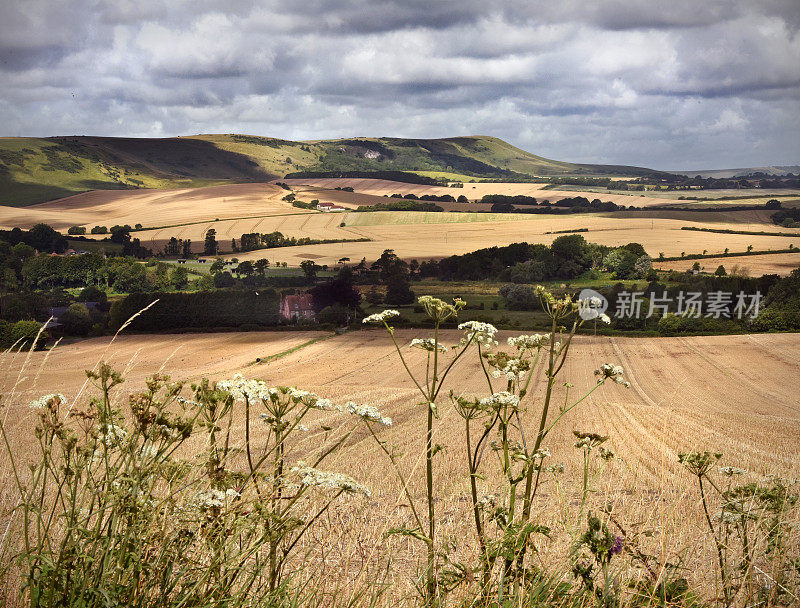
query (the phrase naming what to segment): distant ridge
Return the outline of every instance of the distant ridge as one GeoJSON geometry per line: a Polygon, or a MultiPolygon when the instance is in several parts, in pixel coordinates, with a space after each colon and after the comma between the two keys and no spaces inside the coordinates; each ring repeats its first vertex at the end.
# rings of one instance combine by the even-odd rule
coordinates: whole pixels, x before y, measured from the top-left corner
{"type": "Polygon", "coordinates": [[[755,167],[731,169],[709,170],[668,171],[668,173],[676,175],[686,175],[692,177],[699,175],[704,178],[731,179],[729,178],[743,177],[759,173],[775,176],[784,176],[790,173],[796,175],[800,174],[800,165],[791,165],[787,166],[777,166],[755,167]]]}
{"type": "Polygon", "coordinates": [[[170,138],[127,138],[80,136],[66,136],[43,138],[0,138],[0,205],[25,206],[95,189],[165,188],[196,187],[227,183],[262,182],[298,172],[357,172],[361,174],[395,172],[432,172],[440,179],[457,179],[461,176],[510,181],[527,181],[539,176],[579,175],[588,176],[618,175],[631,177],[664,174],[654,170],[638,167],[578,164],[548,159],[523,150],[495,137],[485,136],[468,136],[437,139],[378,138],[360,137],[329,140],[295,141],[241,134],[220,134],[170,138]]]}

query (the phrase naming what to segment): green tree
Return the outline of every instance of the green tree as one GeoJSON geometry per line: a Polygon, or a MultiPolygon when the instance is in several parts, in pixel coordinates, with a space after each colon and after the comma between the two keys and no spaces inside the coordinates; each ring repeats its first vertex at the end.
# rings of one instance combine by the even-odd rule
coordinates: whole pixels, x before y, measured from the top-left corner
{"type": "Polygon", "coordinates": [[[59,321],[63,326],[66,333],[70,335],[83,336],[87,336],[92,327],[92,320],[88,309],[85,304],[79,303],[74,303],[69,306],[67,310],[59,317],[59,321]]]}
{"type": "Polygon", "coordinates": [[[261,258],[263,259],[256,260],[253,264],[255,271],[261,275],[265,275],[266,271],[270,264],[268,260],[261,258]]]}
{"type": "Polygon", "coordinates": [[[185,289],[188,285],[188,272],[186,268],[182,266],[177,266],[173,268],[170,277],[170,282],[172,287],[178,290],[185,289]]]}
{"type": "Polygon", "coordinates": [[[107,295],[105,291],[91,284],[80,291],[76,298],[80,302],[98,302],[103,303],[107,302],[107,295]]]}
{"type": "Polygon", "coordinates": [[[308,281],[313,281],[316,277],[319,267],[316,263],[311,260],[303,260],[300,265],[300,267],[303,271],[308,281]]]}
{"type": "Polygon", "coordinates": [[[11,329],[10,336],[10,340],[12,344],[16,344],[25,348],[30,348],[33,344],[35,349],[43,348],[44,344],[44,333],[34,345],[34,341],[41,327],[41,323],[30,320],[20,320],[15,323],[11,329]]]}
{"type": "Polygon", "coordinates": [[[235,281],[233,277],[230,273],[226,271],[222,271],[215,274],[213,277],[214,286],[218,288],[222,288],[231,287],[235,285],[235,281]]]}
{"type": "Polygon", "coordinates": [[[317,315],[317,321],[322,324],[328,324],[342,326],[348,323],[350,316],[347,308],[336,305],[338,306],[328,306],[322,309],[317,315]]]}
{"type": "Polygon", "coordinates": [[[215,285],[214,280],[211,275],[204,274],[197,278],[193,283],[194,287],[197,291],[209,291],[214,289],[215,285]]]}
{"type": "Polygon", "coordinates": [[[82,226],[74,226],[76,225],[69,227],[67,232],[71,235],[85,235],[86,233],[86,228],[82,226]]]}
{"type": "Polygon", "coordinates": [[[213,275],[225,269],[225,265],[224,261],[220,259],[216,259],[211,265],[209,269],[210,273],[213,275]]]}
{"type": "Polygon", "coordinates": [[[719,265],[717,269],[715,271],[715,275],[718,276],[723,277],[721,276],[726,276],[727,274],[725,267],[723,265],[719,265]]]}
{"type": "Polygon", "coordinates": [[[245,260],[236,266],[236,271],[237,275],[241,275],[248,276],[252,274],[255,270],[252,262],[245,260]]]}
{"type": "Polygon", "coordinates": [[[204,253],[207,255],[216,255],[218,251],[218,245],[216,239],[216,231],[214,228],[210,228],[206,233],[204,243],[204,253]]]}
{"type": "Polygon", "coordinates": [[[652,259],[646,254],[637,259],[632,270],[631,277],[637,279],[646,279],[652,270],[652,259]]]}

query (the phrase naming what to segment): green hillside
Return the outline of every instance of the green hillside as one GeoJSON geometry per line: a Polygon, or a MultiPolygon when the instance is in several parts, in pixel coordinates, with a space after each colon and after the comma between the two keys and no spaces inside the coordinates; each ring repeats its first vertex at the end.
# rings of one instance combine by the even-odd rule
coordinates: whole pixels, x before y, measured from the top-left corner
{"type": "Polygon", "coordinates": [[[0,205],[24,206],[94,189],[165,188],[194,187],[231,182],[265,181],[297,172],[392,171],[446,173],[482,178],[523,180],[538,176],[575,174],[588,175],[638,175],[652,171],[631,167],[571,164],[539,157],[493,137],[479,136],[438,139],[358,138],[299,142],[245,135],[228,134],[156,139],[148,138],[61,137],[43,138],[0,138],[0,205]]]}

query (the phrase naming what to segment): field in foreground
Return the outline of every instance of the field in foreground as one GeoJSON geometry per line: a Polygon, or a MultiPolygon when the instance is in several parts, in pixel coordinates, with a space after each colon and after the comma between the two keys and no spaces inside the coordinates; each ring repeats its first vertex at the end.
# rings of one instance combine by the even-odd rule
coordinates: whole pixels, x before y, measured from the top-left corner
{"type": "MultiPolygon", "coordinates": [[[[644,547],[663,561],[681,559],[696,586],[712,593],[712,547],[702,525],[702,513],[693,488],[676,459],[677,450],[722,450],[724,463],[748,469],[757,475],[775,474],[791,478],[800,476],[800,404],[793,384],[800,371],[800,340],[792,334],[649,339],[578,337],[564,375],[577,395],[594,384],[593,370],[605,362],[620,363],[633,387],[605,386],[567,416],[547,442],[554,460],[567,465],[558,485],[548,479],[539,498],[536,520],[555,529],[554,540],[540,544],[538,558],[544,565],[562,558],[569,544],[569,532],[578,523],[571,520],[580,472],[580,452],[572,447],[572,430],[590,431],[610,436],[609,444],[619,456],[597,482],[591,506],[612,502],[618,517],[627,524],[654,533],[644,547]]],[[[290,384],[309,389],[340,403],[348,399],[373,404],[394,419],[394,426],[381,435],[403,453],[402,462],[409,468],[420,462],[426,411],[398,362],[390,340],[380,330],[365,330],[306,344],[324,334],[260,333],[122,337],[110,347],[107,338],[91,339],[27,358],[24,354],[3,361],[6,419],[13,421],[15,449],[22,454],[34,439],[30,431],[33,415],[24,404],[41,394],[58,390],[75,399],[83,384],[82,371],[105,357],[129,376],[118,397],[142,387],[144,376],[162,369],[176,378],[228,378],[237,372],[275,384],[290,384]],[[280,353],[286,355],[258,365],[256,359],[280,353]],[[16,392],[9,389],[21,377],[16,392]]],[[[340,582],[360,563],[362,576],[377,575],[390,552],[394,563],[388,575],[395,595],[408,593],[415,558],[407,541],[386,541],[387,527],[406,521],[407,512],[388,463],[367,434],[355,434],[328,468],[347,472],[373,489],[373,497],[362,507],[333,514],[308,543],[321,577],[340,582]]],[[[437,461],[435,484],[441,493],[442,537],[462,538],[459,551],[470,553],[468,514],[463,498],[468,479],[457,439],[462,423],[444,397],[441,401],[435,440],[448,448],[437,461]]],[[[486,395],[485,381],[473,356],[458,363],[447,385],[459,393],[486,395]]],[[[541,382],[532,389],[534,399],[522,422],[526,427],[533,426],[542,389],[541,382]]],[[[404,349],[415,371],[425,364],[422,352],[404,349]]],[[[398,330],[398,343],[405,345],[424,331],[398,330]]],[[[460,334],[447,330],[441,340],[454,343],[460,334]]],[[[324,432],[311,424],[307,442],[324,432]]],[[[412,486],[415,495],[423,488],[412,486]]]]}

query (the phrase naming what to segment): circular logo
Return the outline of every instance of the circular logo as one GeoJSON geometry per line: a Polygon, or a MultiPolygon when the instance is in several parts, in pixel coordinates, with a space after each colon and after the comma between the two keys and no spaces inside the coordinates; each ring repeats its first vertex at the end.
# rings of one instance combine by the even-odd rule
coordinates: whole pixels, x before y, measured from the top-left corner
{"type": "Polygon", "coordinates": [[[595,290],[586,288],[581,291],[579,295],[578,308],[578,312],[581,318],[585,320],[594,320],[599,318],[604,315],[608,307],[608,301],[604,296],[595,290]]]}

